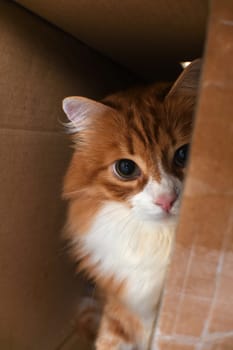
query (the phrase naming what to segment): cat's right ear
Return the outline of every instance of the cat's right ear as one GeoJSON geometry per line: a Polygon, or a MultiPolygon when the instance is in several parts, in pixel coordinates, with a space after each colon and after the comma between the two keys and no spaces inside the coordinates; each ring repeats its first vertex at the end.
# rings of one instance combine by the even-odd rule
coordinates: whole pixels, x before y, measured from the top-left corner
{"type": "Polygon", "coordinates": [[[62,106],[64,111],[66,115],[69,120],[69,123],[65,124],[67,127],[69,133],[75,133],[87,129],[91,125],[91,121],[92,117],[105,113],[109,110],[113,111],[111,108],[99,102],[83,97],[75,96],[71,96],[73,97],[68,97],[63,100],[62,106]]]}
{"type": "Polygon", "coordinates": [[[200,78],[201,73],[202,63],[201,59],[197,59],[193,61],[183,70],[183,71],[173,85],[170,90],[166,98],[176,95],[196,96],[197,95],[200,78]]]}

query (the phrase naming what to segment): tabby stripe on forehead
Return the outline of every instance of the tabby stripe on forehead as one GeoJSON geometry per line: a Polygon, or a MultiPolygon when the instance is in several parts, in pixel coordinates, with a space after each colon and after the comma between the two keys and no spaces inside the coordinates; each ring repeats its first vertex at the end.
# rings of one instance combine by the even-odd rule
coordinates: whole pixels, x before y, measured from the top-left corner
{"type": "Polygon", "coordinates": [[[149,147],[153,145],[154,144],[155,136],[153,130],[154,132],[154,119],[150,112],[150,111],[146,105],[142,104],[142,106],[140,102],[139,103],[137,107],[137,115],[138,123],[140,123],[140,126],[144,135],[145,139],[147,143],[147,148],[149,145],[149,147]]]}
{"type": "Polygon", "coordinates": [[[169,152],[169,148],[166,144],[162,150],[161,155],[161,161],[165,172],[169,173],[173,173],[172,172],[171,166],[172,166],[169,162],[168,156],[169,152]]]}
{"type": "Polygon", "coordinates": [[[151,147],[154,143],[154,140],[152,136],[151,135],[151,130],[149,126],[148,125],[148,120],[146,120],[142,117],[144,116],[138,116],[136,121],[136,117],[134,120],[134,124],[132,126],[136,134],[140,139],[143,143],[145,148],[147,149],[151,147]]]}
{"type": "Polygon", "coordinates": [[[154,137],[153,136],[155,135],[152,135],[153,129],[153,120],[152,122],[151,118],[147,118],[145,121],[145,119],[142,115],[141,117],[141,123],[143,128],[148,141],[149,146],[150,145],[153,145],[154,141],[154,137]]]}
{"type": "Polygon", "coordinates": [[[133,110],[131,108],[127,110],[127,114],[129,126],[130,130],[131,128],[134,134],[135,133],[138,138],[143,144],[146,149],[147,144],[144,136],[141,131],[136,124],[135,121],[133,110]]]}
{"type": "Polygon", "coordinates": [[[176,142],[176,140],[172,131],[171,128],[167,128],[167,133],[169,136],[170,141],[173,147],[175,146],[176,142]]]}
{"type": "Polygon", "coordinates": [[[129,154],[130,154],[134,155],[135,153],[133,145],[133,141],[131,136],[129,135],[127,135],[127,142],[128,150],[129,154]]]}
{"type": "Polygon", "coordinates": [[[153,126],[153,132],[154,138],[158,143],[159,129],[159,123],[157,123],[155,122],[153,126]]]}
{"type": "Polygon", "coordinates": [[[133,123],[132,122],[131,127],[132,129],[135,134],[138,138],[143,144],[146,149],[147,145],[147,144],[145,136],[144,136],[139,128],[133,123]]]}

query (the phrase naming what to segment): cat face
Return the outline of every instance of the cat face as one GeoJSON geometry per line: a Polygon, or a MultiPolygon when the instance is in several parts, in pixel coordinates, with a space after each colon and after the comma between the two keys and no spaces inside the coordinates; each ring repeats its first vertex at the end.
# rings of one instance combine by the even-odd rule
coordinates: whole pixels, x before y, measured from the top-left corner
{"type": "Polygon", "coordinates": [[[70,97],[65,99],[63,103],[64,110],[70,120],[68,126],[73,136],[75,151],[65,179],[64,196],[76,202],[77,215],[84,215],[87,221],[103,204],[117,202],[128,208],[133,215],[140,220],[162,222],[175,219],[179,211],[184,176],[186,171],[189,145],[191,137],[193,114],[196,96],[197,78],[200,67],[200,62],[196,61],[178,80],[165,97],[160,98],[165,86],[153,85],[148,88],[134,89],[125,93],[118,94],[108,97],[101,103],[79,97],[70,97]]]}

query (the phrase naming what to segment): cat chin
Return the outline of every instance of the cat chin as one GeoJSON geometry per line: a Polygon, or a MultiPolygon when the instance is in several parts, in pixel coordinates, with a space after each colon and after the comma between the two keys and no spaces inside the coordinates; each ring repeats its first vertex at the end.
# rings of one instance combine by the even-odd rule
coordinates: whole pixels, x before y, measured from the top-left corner
{"type": "Polygon", "coordinates": [[[177,224],[178,216],[176,215],[168,214],[164,213],[166,214],[159,214],[155,216],[152,220],[155,224],[168,225],[173,224],[171,225],[175,225],[177,224]]]}
{"type": "Polygon", "coordinates": [[[171,215],[159,220],[143,220],[135,217],[131,210],[127,207],[119,203],[112,202],[105,205],[100,209],[87,233],[79,237],[79,241],[82,246],[84,256],[88,256],[90,266],[96,266],[96,280],[104,279],[108,276],[113,276],[118,283],[124,282],[124,286],[121,296],[122,300],[134,310],[140,314],[149,315],[157,302],[159,297],[170,255],[175,229],[176,217],[171,215]]]}
{"type": "Polygon", "coordinates": [[[132,208],[132,213],[136,220],[143,222],[146,224],[155,225],[163,225],[176,224],[178,220],[178,211],[173,211],[169,213],[167,213],[163,211],[156,212],[152,210],[141,210],[137,208],[132,208]]]}

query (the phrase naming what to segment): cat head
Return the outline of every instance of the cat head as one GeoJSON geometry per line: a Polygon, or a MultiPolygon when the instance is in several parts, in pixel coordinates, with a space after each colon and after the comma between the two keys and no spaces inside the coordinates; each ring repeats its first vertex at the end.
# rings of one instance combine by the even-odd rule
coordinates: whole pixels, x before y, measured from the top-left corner
{"type": "Polygon", "coordinates": [[[183,72],[173,85],[163,84],[157,84],[147,87],[133,89],[107,97],[101,103],[82,97],[69,97],[64,99],[63,108],[69,120],[67,127],[72,136],[74,147],[74,153],[64,182],[64,197],[69,199],[73,205],[69,214],[83,222],[79,225],[85,230],[87,224],[102,205],[112,202],[120,203],[131,211],[139,220],[161,222],[168,220],[177,216],[179,209],[184,177],[186,171],[188,152],[192,132],[193,116],[197,95],[201,64],[200,60],[194,60],[183,72]]]}

